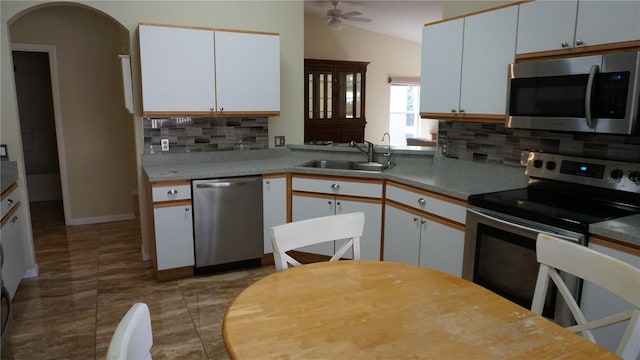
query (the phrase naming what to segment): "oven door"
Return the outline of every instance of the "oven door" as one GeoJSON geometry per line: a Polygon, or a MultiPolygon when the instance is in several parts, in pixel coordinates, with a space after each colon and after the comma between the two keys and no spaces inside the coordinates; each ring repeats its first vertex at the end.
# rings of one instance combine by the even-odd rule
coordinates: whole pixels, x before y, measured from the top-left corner
{"type": "MultiPolygon", "coordinates": [[[[544,233],[584,245],[586,241],[585,235],[562,229],[471,206],[467,212],[467,216],[463,265],[463,277],[474,282],[530,310],[539,267],[536,257],[536,240],[539,233],[544,233]]],[[[561,299],[556,299],[554,286],[546,298],[543,315],[565,326],[571,325],[573,321],[568,309],[561,299]]],[[[575,277],[561,274],[574,295],[581,294],[581,281],[575,277]]]]}

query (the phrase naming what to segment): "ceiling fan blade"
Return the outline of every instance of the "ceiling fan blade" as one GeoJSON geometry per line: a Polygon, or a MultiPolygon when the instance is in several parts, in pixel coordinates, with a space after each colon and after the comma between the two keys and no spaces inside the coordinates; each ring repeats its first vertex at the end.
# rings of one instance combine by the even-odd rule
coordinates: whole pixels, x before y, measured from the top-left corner
{"type": "Polygon", "coordinates": [[[365,23],[369,23],[373,20],[369,18],[359,17],[349,17],[351,18],[347,18],[346,20],[360,22],[365,23]]]}
{"type": "Polygon", "coordinates": [[[343,16],[342,11],[339,9],[329,9],[331,10],[327,10],[327,17],[338,17],[343,16]]]}
{"type": "Polygon", "coordinates": [[[356,16],[362,15],[362,13],[358,11],[350,11],[352,12],[347,12],[342,14],[342,18],[348,18],[356,16]]]}

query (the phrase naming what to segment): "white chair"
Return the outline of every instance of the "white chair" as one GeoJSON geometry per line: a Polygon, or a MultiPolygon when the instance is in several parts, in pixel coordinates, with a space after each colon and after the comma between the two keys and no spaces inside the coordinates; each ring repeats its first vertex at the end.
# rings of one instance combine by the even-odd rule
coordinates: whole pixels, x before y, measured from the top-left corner
{"type": "Polygon", "coordinates": [[[109,346],[106,358],[108,360],[143,360],[151,359],[150,350],[153,344],[152,332],[150,316],[148,306],[144,303],[135,303],[128,311],[121,320],[114,333],[109,346]]]}
{"type": "Polygon", "coordinates": [[[567,304],[577,324],[566,328],[592,341],[596,342],[590,330],[621,322],[626,320],[630,321],[615,353],[625,359],[636,359],[640,354],[640,269],[612,257],[593,250],[587,247],[546,235],[540,234],[537,239],[537,259],[540,265],[531,311],[541,315],[550,279],[553,281],[562,297],[567,304]],[[559,270],[590,282],[607,290],[635,306],[630,310],[599,319],[587,321],[574,298],[558,273],[559,270]]]}
{"type": "Polygon", "coordinates": [[[337,240],[346,240],[330,259],[329,261],[338,261],[351,247],[353,251],[353,260],[360,260],[360,239],[363,233],[365,217],[363,212],[357,212],[309,219],[289,223],[273,227],[269,229],[273,250],[276,271],[281,271],[287,269],[289,263],[297,267],[303,264],[290,256],[287,251],[314,244],[337,240]]]}

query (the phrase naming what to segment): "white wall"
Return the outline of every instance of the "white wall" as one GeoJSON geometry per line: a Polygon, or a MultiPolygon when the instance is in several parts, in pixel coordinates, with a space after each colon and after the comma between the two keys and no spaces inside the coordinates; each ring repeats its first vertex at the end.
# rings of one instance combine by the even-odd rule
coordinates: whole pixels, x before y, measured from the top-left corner
{"type": "Polygon", "coordinates": [[[365,130],[365,139],[377,144],[385,144],[381,140],[384,133],[389,131],[389,108],[390,86],[388,82],[389,76],[413,77],[420,77],[421,44],[414,42],[352,27],[347,25],[341,29],[334,31],[329,28],[325,20],[305,15],[305,25],[304,58],[311,58],[356,61],[367,61],[371,63],[367,66],[366,83],[366,106],[365,111],[367,123],[365,130]]]}

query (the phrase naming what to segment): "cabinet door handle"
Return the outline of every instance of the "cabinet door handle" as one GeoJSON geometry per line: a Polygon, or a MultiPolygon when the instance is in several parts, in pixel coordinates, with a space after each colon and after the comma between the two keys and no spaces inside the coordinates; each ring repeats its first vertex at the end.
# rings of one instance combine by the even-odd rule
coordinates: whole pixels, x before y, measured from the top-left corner
{"type": "Polygon", "coordinates": [[[340,189],[340,185],[339,184],[335,184],[335,183],[331,185],[331,188],[335,190],[339,190],[340,189]]]}
{"type": "Polygon", "coordinates": [[[10,221],[11,223],[15,223],[18,219],[17,215],[16,217],[15,215],[10,221]]]}
{"type": "Polygon", "coordinates": [[[464,109],[460,109],[459,112],[461,113],[465,113],[465,110],[464,109]]]}
{"type": "Polygon", "coordinates": [[[424,206],[426,204],[426,200],[423,198],[419,198],[418,201],[419,205],[424,206]]]}
{"type": "Polygon", "coordinates": [[[569,46],[568,42],[564,41],[561,43],[561,47],[564,48],[565,48],[569,46]]]}
{"type": "Polygon", "coordinates": [[[268,186],[270,184],[270,180],[267,180],[265,181],[268,186]]]}
{"type": "Polygon", "coordinates": [[[579,46],[584,44],[585,43],[581,40],[579,38],[576,42],[576,46],[577,45],[579,46]]]}
{"type": "Polygon", "coordinates": [[[210,112],[214,112],[214,108],[212,106],[210,109],[210,112]]]}
{"type": "Polygon", "coordinates": [[[176,195],[178,192],[178,190],[174,189],[172,189],[168,191],[167,194],[170,195],[176,195]]]}
{"type": "Polygon", "coordinates": [[[185,211],[189,212],[187,211],[190,211],[190,209],[191,208],[187,207],[186,206],[185,211]]]}
{"type": "Polygon", "coordinates": [[[9,206],[12,206],[14,202],[12,199],[8,199],[7,202],[9,206]]]}
{"type": "Polygon", "coordinates": [[[451,109],[451,113],[455,113],[458,111],[455,109],[451,109]]]}
{"type": "Polygon", "coordinates": [[[421,222],[421,224],[425,224],[426,222],[426,220],[422,219],[421,222]]]}
{"type": "Polygon", "coordinates": [[[415,216],[413,219],[414,222],[417,222],[418,220],[417,216],[416,218],[415,216]]]}
{"type": "Polygon", "coordinates": [[[328,201],[328,204],[331,205],[332,203],[332,201],[328,201]]]}
{"type": "Polygon", "coordinates": [[[338,206],[341,206],[341,202],[337,201],[339,202],[336,202],[337,207],[338,206]]]}

